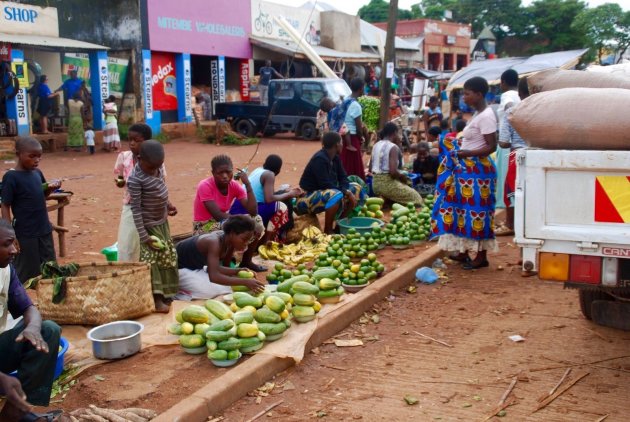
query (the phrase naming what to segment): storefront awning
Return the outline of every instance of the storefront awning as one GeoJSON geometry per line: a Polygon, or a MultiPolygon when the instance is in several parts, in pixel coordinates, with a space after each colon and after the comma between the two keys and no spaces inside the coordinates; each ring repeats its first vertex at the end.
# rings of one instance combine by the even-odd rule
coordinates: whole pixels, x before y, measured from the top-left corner
{"type": "MultiPolygon", "coordinates": [[[[325,61],[334,61],[338,59],[342,59],[347,62],[362,62],[379,60],[379,54],[367,52],[348,52],[340,51],[321,46],[312,46],[316,53],[325,61]]],[[[287,41],[250,36],[250,40],[252,44],[269,50],[299,58],[306,58],[303,50],[297,46],[297,44],[291,41],[287,41]]]]}
{"type": "Polygon", "coordinates": [[[83,50],[107,50],[110,48],[100,45],[66,38],[18,34],[9,34],[0,32],[0,42],[7,42],[13,44],[67,49],[72,51],[83,50]]]}

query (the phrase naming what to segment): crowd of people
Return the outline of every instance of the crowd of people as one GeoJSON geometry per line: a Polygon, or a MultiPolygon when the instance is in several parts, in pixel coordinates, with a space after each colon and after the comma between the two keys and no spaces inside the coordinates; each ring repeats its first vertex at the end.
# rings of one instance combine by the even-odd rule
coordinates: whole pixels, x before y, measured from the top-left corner
{"type": "MultiPolygon", "coordinates": [[[[464,102],[476,112],[468,122],[459,118],[451,128],[434,101],[430,101],[426,119],[426,140],[412,145],[414,160],[409,165],[411,172],[405,172],[399,125],[387,122],[372,148],[366,172],[363,149],[367,135],[358,98],[364,93],[364,82],[358,78],[351,82],[352,95],[338,103],[326,98],[320,103],[325,119],[322,148],[311,157],[296,187],[275,185],[282,168],[282,158],[274,154],[267,156],[262,166],[249,173],[236,170],[229,155],[216,155],[211,160],[211,176],[199,182],[193,202],[192,236],[174,244],[167,219],[179,212],[169,199],[163,146],[153,139],[151,128],[143,123],[133,124],[128,131],[129,151],[120,152],[114,166],[116,185],[123,193],[118,239],[118,256],[120,261],[141,261],[150,264],[152,288],[157,312],[168,312],[173,298],[189,300],[214,297],[230,292],[233,285],[244,285],[255,292],[263,291],[264,285],[254,277],[250,279],[237,278],[237,273],[244,268],[257,272],[268,270],[252,260],[260,243],[282,241],[293,225],[293,216],[324,214],[324,232],[334,233],[338,220],[348,216],[365,201],[369,182],[375,194],[393,202],[423,204],[422,195],[435,194],[431,224],[432,238],[466,269],[477,269],[489,266],[487,251],[496,250],[495,215],[498,186],[504,188],[502,198],[508,208],[505,233],[512,234],[515,175],[515,151],[526,145],[511,126],[508,117],[519,101],[528,95],[526,83],[513,71],[506,71],[501,78],[503,94],[498,113],[485,102],[489,84],[483,78],[473,77],[464,84],[464,102]],[[409,180],[414,174],[418,180],[414,185],[409,180]],[[234,260],[240,254],[240,264],[234,260]]],[[[56,354],[61,329],[53,322],[43,320],[19,282],[39,275],[42,263],[56,259],[51,227],[46,208],[46,197],[62,185],[59,181],[48,181],[38,168],[43,149],[38,140],[23,136],[16,141],[17,166],[3,176],[0,233],[0,340],[3,359],[0,365],[0,392],[9,398],[0,415],[6,420],[17,420],[31,411],[28,403],[48,405],[56,354]],[[23,316],[23,321],[13,328],[3,332],[8,312],[15,318],[23,316]],[[18,368],[19,380],[4,374],[18,368]]],[[[115,107],[105,106],[106,115],[115,116],[115,107]]],[[[55,96],[50,91],[42,89],[43,96],[55,96]]],[[[106,138],[114,132],[106,126],[106,138]]]]}

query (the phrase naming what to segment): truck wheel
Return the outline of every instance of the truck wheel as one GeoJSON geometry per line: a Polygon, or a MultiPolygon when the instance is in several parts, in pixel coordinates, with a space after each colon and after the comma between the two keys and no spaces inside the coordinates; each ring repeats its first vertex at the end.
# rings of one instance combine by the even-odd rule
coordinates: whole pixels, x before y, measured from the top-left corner
{"type": "Polygon", "coordinates": [[[599,300],[612,300],[611,296],[599,290],[595,290],[579,289],[579,302],[581,311],[583,315],[586,319],[590,320],[592,319],[591,306],[594,301],[599,300]]]}
{"type": "Polygon", "coordinates": [[[246,137],[250,138],[256,135],[256,128],[252,122],[246,119],[242,119],[237,122],[234,127],[235,131],[246,137]]]}
{"type": "Polygon", "coordinates": [[[308,121],[303,123],[302,124],[300,128],[300,133],[304,140],[310,141],[313,140],[317,138],[317,131],[315,126],[312,122],[308,121]]]}

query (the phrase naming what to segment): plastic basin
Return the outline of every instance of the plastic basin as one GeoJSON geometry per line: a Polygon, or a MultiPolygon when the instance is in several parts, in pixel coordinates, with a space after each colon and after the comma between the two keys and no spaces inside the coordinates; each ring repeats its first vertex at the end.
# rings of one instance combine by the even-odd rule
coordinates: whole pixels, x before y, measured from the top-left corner
{"type": "MultiPolygon", "coordinates": [[[[65,354],[69,348],[69,344],[67,340],[61,336],[59,345],[61,349],[58,353],[54,375],[55,380],[60,376],[63,371],[64,367],[64,360],[65,354]]],[[[13,371],[10,375],[16,377],[17,377],[17,371],[13,371]]]]}
{"type": "Polygon", "coordinates": [[[357,233],[363,234],[367,233],[372,231],[374,222],[378,224],[378,227],[384,227],[384,222],[380,220],[375,218],[363,217],[354,217],[349,219],[343,219],[338,221],[338,226],[339,224],[341,234],[347,234],[350,228],[356,229],[357,233]]]}
{"type": "Polygon", "coordinates": [[[87,337],[92,343],[93,354],[96,358],[109,360],[125,358],[138,352],[141,348],[141,333],[144,328],[143,324],[135,321],[117,321],[99,326],[92,329],[87,333],[87,337]]]}
{"type": "Polygon", "coordinates": [[[105,255],[107,261],[110,262],[116,262],[118,258],[118,253],[117,244],[114,244],[114,245],[104,248],[101,251],[102,254],[105,255]]]}

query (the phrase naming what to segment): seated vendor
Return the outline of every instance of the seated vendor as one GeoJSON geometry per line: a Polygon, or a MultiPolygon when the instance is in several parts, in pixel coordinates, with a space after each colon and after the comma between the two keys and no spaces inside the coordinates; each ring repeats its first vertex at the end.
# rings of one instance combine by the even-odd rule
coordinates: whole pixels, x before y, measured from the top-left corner
{"type": "MultiPolygon", "coordinates": [[[[275,180],[281,170],[283,162],[281,157],[272,153],[266,159],[262,167],[257,168],[250,173],[248,177],[256,198],[258,215],[261,217],[266,229],[265,235],[261,241],[263,244],[268,241],[275,241],[281,233],[292,227],[286,227],[292,220],[292,212],[291,199],[300,196],[302,192],[300,188],[287,189],[281,192],[275,190],[275,180]]],[[[247,214],[247,210],[242,205],[239,201],[235,201],[230,210],[230,214],[234,215],[241,214],[247,214]]]]}
{"type": "Polygon", "coordinates": [[[347,216],[355,207],[365,200],[360,184],[350,182],[342,165],[339,154],[341,150],[341,136],[335,132],[329,132],[323,135],[323,148],[312,156],[301,177],[299,185],[305,194],[296,200],[296,213],[301,215],[308,214],[318,214],[325,211],[325,223],[324,232],[329,234],[333,232],[333,225],[336,218],[347,216]]]}
{"type": "Polygon", "coordinates": [[[413,163],[413,173],[420,175],[421,179],[420,183],[417,185],[416,189],[422,194],[432,194],[434,193],[437,177],[437,173],[439,165],[439,159],[436,157],[431,155],[429,145],[427,142],[420,142],[417,147],[417,155],[413,163]]]}
{"type": "Polygon", "coordinates": [[[42,321],[41,315],[30,299],[17,276],[16,272],[11,263],[17,254],[14,229],[7,220],[0,220],[0,395],[5,396],[5,403],[0,413],[0,421],[27,421],[54,420],[62,411],[55,411],[43,414],[32,413],[32,405],[48,406],[52,388],[60,340],[60,327],[52,321],[42,321]],[[15,327],[5,331],[9,311],[14,318],[24,317],[15,327]],[[7,375],[17,369],[17,377],[7,375]]]}
{"type": "MultiPolygon", "coordinates": [[[[201,234],[221,230],[223,222],[231,215],[230,210],[235,201],[239,202],[244,210],[257,221],[256,232],[259,239],[265,231],[261,217],[257,215],[257,200],[246,173],[239,173],[243,186],[234,179],[232,159],[226,155],[216,155],[211,162],[212,176],[201,181],[198,185],[193,207],[193,234],[201,234]]],[[[243,255],[242,265],[256,272],[266,271],[266,268],[253,263],[252,258],[257,248],[257,242],[253,242],[243,255]]]]}
{"type": "Polygon", "coordinates": [[[391,201],[404,204],[413,203],[418,206],[423,204],[422,198],[418,192],[408,185],[408,179],[399,169],[399,155],[400,149],[398,145],[399,134],[399,130],[396,124],[389,122],[385,126],[379,135],[380,140],[373,146],[370,163],[370,170],[373,176],[372,187],[375,194],[391,201]]]}
{"type": "Polygon", "coordinates": [[[259,293],[264,289],[264,285],[255,279],[239,279],[236,274],[243,268],[230,268],[222,265],[225,261],[229,262],[235,252],[244,251],[250,244],[256,240],[255,223],[251,217],[246,215],[229,216],[222,225],[222,229],[211,233],[193,236],[180,242],[176,247],[178,255],[179,285],[178,299],[207,299],[230,293],[232,285],[244,285],[254,292],[259,293]]]}

